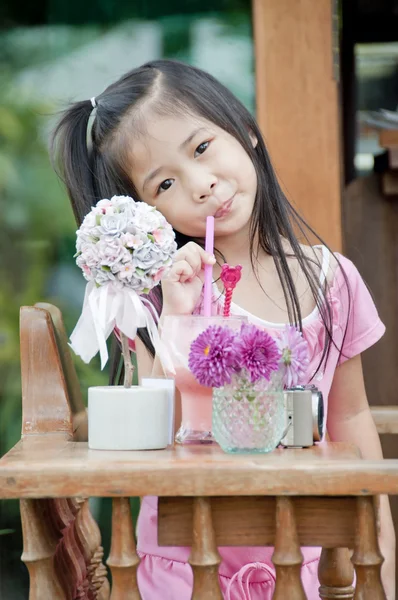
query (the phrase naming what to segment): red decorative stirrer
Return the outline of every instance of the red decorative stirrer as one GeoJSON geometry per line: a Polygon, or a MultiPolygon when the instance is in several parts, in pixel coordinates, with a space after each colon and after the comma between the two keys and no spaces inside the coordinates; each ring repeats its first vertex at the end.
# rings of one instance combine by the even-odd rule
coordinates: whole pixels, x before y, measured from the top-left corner
{"type": "Polygon", "coordinates": [[[236,267],[232,267],[227,264],[222,265],[221,277],[221,281],[223,282],[225,290],[225,299],[223,312],[223,316],[227,317],[230,316],[230,310],[232,298],[233,291],[241,278],[242,265],[237,265],[236,267]]]}

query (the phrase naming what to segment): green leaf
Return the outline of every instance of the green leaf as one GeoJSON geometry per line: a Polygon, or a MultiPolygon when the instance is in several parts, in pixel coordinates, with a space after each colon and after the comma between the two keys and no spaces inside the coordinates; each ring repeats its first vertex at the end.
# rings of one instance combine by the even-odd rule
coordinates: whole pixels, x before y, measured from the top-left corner
{"type": "Polygon", "coordinates": [[[104,271],[110,272],[111,270],[111,268],[110,267],[106,265],[102,265],[101,268],[104,271]]]}
{"type": "Polygon", "coordinates": [[[147,236],[154,244],[156,240],[155,239],[153,235],[148,233],[147,236]]]}

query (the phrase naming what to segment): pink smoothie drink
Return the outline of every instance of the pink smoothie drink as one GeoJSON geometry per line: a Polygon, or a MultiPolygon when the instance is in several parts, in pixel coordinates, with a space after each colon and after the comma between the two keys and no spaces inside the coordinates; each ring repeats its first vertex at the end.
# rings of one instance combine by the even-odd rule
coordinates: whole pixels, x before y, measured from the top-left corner
{"type": "Polygon", "coordinates": [[[234,330],[239,330],[242,324],[248,320],[244,317],[234,317],[190,315],[186,316],[165,316],[162,330],[162,340],[168,352],[176,373],[170,373],[175,379],[175,384],[181,395],[182,411],[182,421],[181,426],[176,436],[176,441],[180,443],[190,443],[197,442],[208,443],[213,440],[211,431],[212,423],[212,388],[201,386],[188,368],[188,359],[191,345],[198,335],[204,331],[210,326],[227,326],[234,330]]]}
{"type": "Polygon", "coordinates": [[[182,422],[186,429],[207,431],[211,431],[212,423],[212,388],[201,386],[197,381],[189,369],[177,367],[175,377],[175,383],[177,388],[180,392],[183,400],[182,405],[182,422]]]}

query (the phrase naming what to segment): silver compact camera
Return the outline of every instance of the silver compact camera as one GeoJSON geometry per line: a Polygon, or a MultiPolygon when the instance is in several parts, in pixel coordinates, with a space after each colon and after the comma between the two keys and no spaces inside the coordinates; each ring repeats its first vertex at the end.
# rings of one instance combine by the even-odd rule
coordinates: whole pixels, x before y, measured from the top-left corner
{"type": "Polygon", "coordinates": [[[285,428],[281,442],[281,445],[287,447],[308,447],[313,445],[313,443],[322,439],[324,426],[324,406],[322,393],[313,385],[306,386],[298,386],[286,389],[284,393],[285,428]]]}

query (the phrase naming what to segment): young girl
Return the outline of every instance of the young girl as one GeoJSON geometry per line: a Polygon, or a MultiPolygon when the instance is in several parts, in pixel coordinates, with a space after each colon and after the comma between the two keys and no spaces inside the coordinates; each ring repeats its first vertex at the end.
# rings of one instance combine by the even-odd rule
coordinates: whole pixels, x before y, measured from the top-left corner
{"type": "MultiPolygon", "coordinates": [[[[215,265],[214,310],[218,311],[223,291],[219,279],[222,261],[243,266],[243,276],[234,293],[233,313],[247,315],[250,320],[271,333],[287,323],[298,324],[308,342],[311,354],[308,379],[320,388],[327,404],[327,429],[331,440],[352,442],[358,446],[364,458],[377,459],[382,457],[379,439],[370,413],[363,382],[360,354],[383,335],[384,329],[367,289],[354,265],[341,255],[334,254],[324,245],[301,245],[294,234],[293,225],[304,233],[306,225],[290,205],[280,189],[258,126],[250,114],[233,95],[210,75],[190,66],[160,59],[128,73],[97,97],[74,104],[64,115],[55,132],[55,149],[76,217],[79,222],[98,200],[115,195],[129,195],[156,207],[175,228],[179,248],[169,275],[151,295],[162,314],[190,314],[200,309],[205,264],[214,264],[214,258],[203,250],[206,216],[215,216],[215,265]],[[93,115],[89,145],[87,130],[93,115]]],[[[192,581],[188,548],[162,548],[157,545],[157,498],[143,498],[138,524],[138,549],[142,559],[139,569],[139,584],[143,600],[187,600],[191,597],[192,581]]],[[[225,598],[233,600],[271,600],[275,579],[275,572],[271,559],[273,548],[221,548],[220,582],[225,598]]],[[[385,559],[382,575],[389,600],[394,599],[394,533],[388,498],[382,498],[380,545],[385,559]]],[[[146,332],[142,331],[136,342],[139,377],[162,374],[146,332]]],[[[303,582],[309,600],[319,598],[317,572],[320,549],[304,548],[303,582]]]]}

